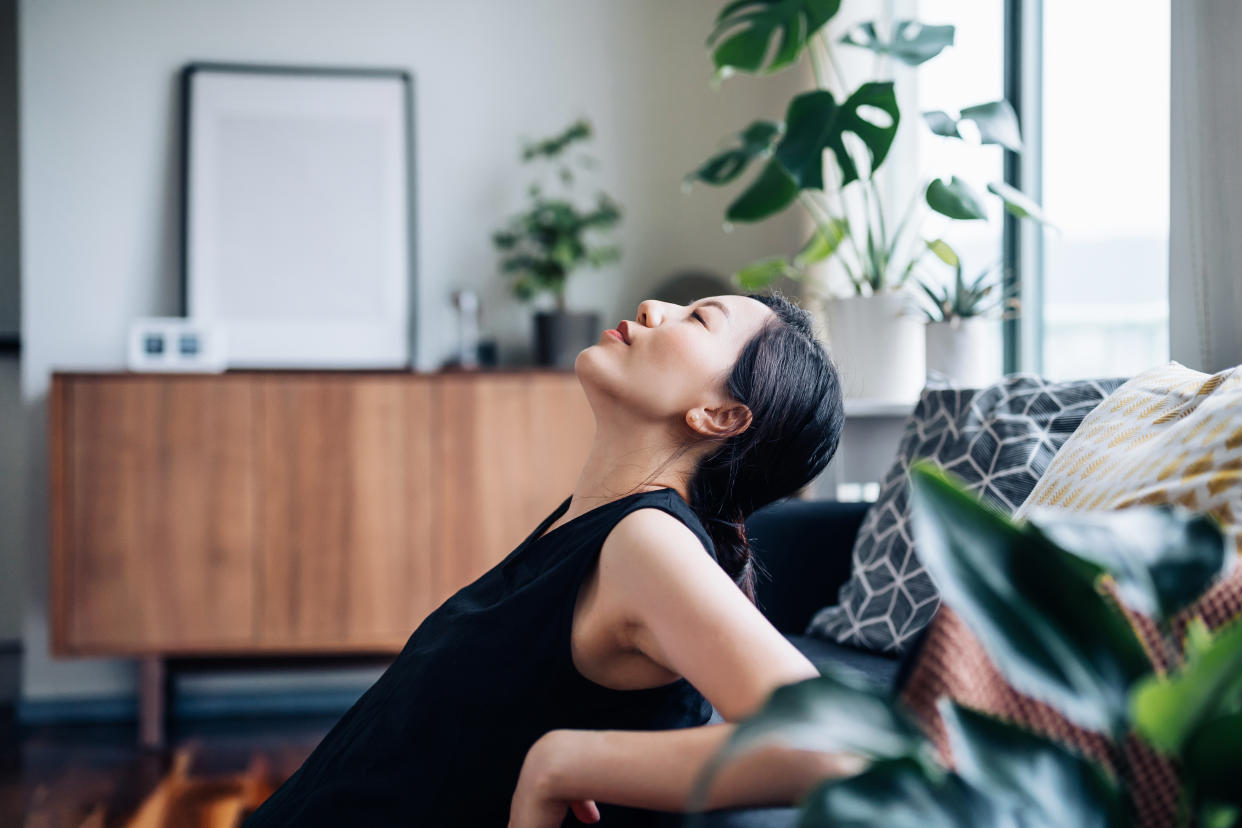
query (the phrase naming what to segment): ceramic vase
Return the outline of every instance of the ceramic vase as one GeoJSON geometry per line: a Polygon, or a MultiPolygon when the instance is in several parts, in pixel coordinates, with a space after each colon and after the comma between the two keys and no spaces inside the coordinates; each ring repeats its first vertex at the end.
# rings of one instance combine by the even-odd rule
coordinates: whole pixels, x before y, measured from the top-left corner
{"type": "Polygon", "coordinates": [[[824,307],[829,347],[842,379],[844,393],[847,398],[876,403],[915,403],[925,383],[925,342],[923,324],[910,310],[911,304],[905,291],[893,291],[874,295],[835,297],[826,301],[824,307]]]}
{"type": "Polygon", "coordinates": [[[993,382],[1001,376],[1001,350],[998,321],[983,317],[956,317],[949,321],[930,322],[925,325],[927,372],[934,371],[944,375],[955,385],[971,388],[983,387],[993,382]]]}

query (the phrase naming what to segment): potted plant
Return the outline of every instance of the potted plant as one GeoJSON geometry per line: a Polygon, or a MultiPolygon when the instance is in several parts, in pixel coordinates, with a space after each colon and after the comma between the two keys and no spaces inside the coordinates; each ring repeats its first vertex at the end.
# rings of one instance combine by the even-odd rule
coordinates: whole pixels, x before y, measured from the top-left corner
{"type": "MultiPolygon", "coordinates": [[[[838,11],[841,0],[803,0],[799,2],[745,0],[726,4],[708,41],[718,77],[738,71],[771,73],[794,65],[807,53],[818,89],[798,95],[788,104],[784,122],[756,121],[740,132],[731,145],[700,165],[686,179],[718,186],[736,181],[753,161],[762,163],[761,170],[725,210],[728,222],[757,222],[799,203],[815,227],[809,239],[796,255],[768,257],[743,268],[735,275],[743,289],[760,289],[782,276],[803,280],[832,262],[842,270],[851,287],[850,295],[829,297],[825,305],[829,337],[847,380],[848,396],[906,403],[915,399],[925,380],[924,337],[908,287],[909,276],[928,250],[920,229],[926,217],[921,207],[953,220],[986,220],[986,213],[973,187],[956,176],[927,180],[915,188],[903,216],[890,234],[874,176],[894,143],[901,117],[892,81],[866,82],[839,101],[828,88],[829,65],[842,90],[851,88],[838,65],[825,27],[838,11]],[[852,151],[846,137],[864,151],[852,151]]],[[[954,26],[928,26],[913,20],[899,20],[884,35],[875,22],[860,23],[836,42],[890,57],[912,68],[933,58],[954,41],[954,26]]],[[[982,144],[998,144],[1016,152],[1022,148],[1017,119],[1011,106],[1002,100],[964,108],[956,118],[942,111],[923,112],[925,123],[937,134],[962,140],[961,123],[975,124],[982,144]]],[[[1002,181],[986,185],[1014,215],[1043,220],[1037,204],[1002,181]]]]}
{"type": "Polygon", "coordinates": [[[1004,307],[1015,309],[1020,305],[1016,297],[1002,299],[1003,281],[999,277],[999,261],[984,269],[969,283],[964,277],[962,261],[956,251],[941,238],[926,243],[937,259],[952,269],[953,275],[950,285],[922,271],[914,278],[931,305],[923,308],[927,318],[925,330],[926,371],[939,373],[957,385],[973,388],[983,387],[1001,376],[1001,351],[995,311],[1004,307]]]}
{"type": "Polygon", "coordinates": [[[853,753],[866,760],[861,774],[823,781],[802,799],[799,826],[872,825],[917,828],[960,825],[1121,826],[1153,824],[1171,796],[1178,826],[1242,826],[1242,623],[1241,618],[1211,631],[1197,617],[1182,626],[1179,619],[1229,567],[1232,547],[1214,519],[1180,507],[1142,506],[1098,514],[1036,509],[1018,523],[988,507],[928,460],[911,467],[912,502],[920,558],[935,580],[944,601],[978,639],[993,666],[1016,691],[1041,700],[1075,726],[1098,736],[1089,752],[941,697],[936,706],[952,763],[948,765],[908,709],[897,697],[883,695],[832,665],[821,665],[821,676],[776,688],[760,711],[742,721],[699,779],[690,807],[700,809],[712,778],[729,759],[765,745],[781,744],[804,750],[853,753]],[[1152,764],[1151,755],[1173,771],[1173,779],[1152,764]],[[1154,640],[1139,635],[1149,624],[1154,640]],[[1136,627],[1133,612],[1148,620],[1136,627]]]}
{"type": "MultiPolygon", "coordinates": [[[[621,216],[619,206],[603,192],[597,194],[594,204],[585,208],[575,203],[571,193],[576,176],[567,155],[571,148],[592,138],[592,127],[588,120],[578,120],[555,136],[523,146],[521,161],[539,165],[538,177],[528,188],[530,208],[511,217],[505,227],[492,234],[493,243],[501,254],[500,270],[511,278],[514,296],[526,302],[551,295],[555,307],[537,310],[534,315],[534,339],[536,362],[543,366],[571,367],[579,351],[595,342],[600,330],[598,313],[567,310],[565,285],[573,273],[588,266],[597,268],[620,259],[618,246],[599,242],[595,236],[618,226],[621,216]],[[554,173],[558,191],[549,192],[549,174],[554,173]]],[[[579,155],[574,162],[581,167],[594,166],[593,159],[579,155]]]]}

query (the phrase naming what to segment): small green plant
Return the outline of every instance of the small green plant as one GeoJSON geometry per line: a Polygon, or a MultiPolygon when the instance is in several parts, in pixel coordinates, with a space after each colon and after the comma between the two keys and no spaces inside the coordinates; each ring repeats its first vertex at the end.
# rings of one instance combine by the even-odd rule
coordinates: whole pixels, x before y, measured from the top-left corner
{"type": "MultiPolygon", "coordinates": [[[[793,66],[808,54],[818,88],[795,97],[788,105],[784,121],[755,121],[735,136],[732,144],[688,174],[686,179],[721,187],[738,179],[752,163],[762,164],[759,172],[726,209],[727,222],[758,222],[798,202],[817,227],[798,254],[770,256],[742,268],[735,277],[742,288],[757,291],[783,276],[804,280],[811,265],[832,260],[839,262],[857,295],[867,295],[902,288],[927,250],[919,229],[927,216],[919,212],[921,202],[932,211],[953,220],[987,220],[986,211],[974,187],[957,176],[925,180],[915,187],[901,220],[890,234],[874,177],[891,149],[901,118],[893,81],[866,82],[838,101],[828,88],[829,66],[841,89],[851,88],[833,54],[836,45],[865,49],[915,68],[953,44],[956,29],[950,25],[927,25],[915,20],[897,20],[886,32],[874,22],[859,23],[832,44],[825,27],[840,9],[841,0],[735,0],[722,8],[708,41],[718,80],[738,71],[769,74],[793,66]]],[[[1017,116],[1007,101],[999,100],[966,107],[955,117],[940,110],[921,113],[927,126],[937,135],[964,141],[961,124],[971,122],[982,144],[996,144],[1018,153],[1022,146],[1017,116]]],[[[1001,180],[986,185],[1012,215],[1045,223],[1041,209],[1030,198],[1001,180]]]]}
{"type": "MultiPolygon", "coordinates": [[[[930,322],[943,322],[989,315],[996,310],[1018,309],[1020,300],[1013,294],[1007,299],[1001,296],[1004,288],[999,261],[985,268],[969,283],[964,276],[964,268],[959,255],[941,238],[926,243],[937,259],[953,270],[952,284],[945,284],[920,269],[915,278],[917,283],[931,303],[930,307],[922,307],[930,322]]],[[[1011,290],[1016,295],[1016,285],[1011,290]]]]}
{"type": "Polygon", "coordinates": [[[571,149],[593,137],[590,121],[578,120],[557,135],[524,145],[521,155],[523,162],[540,165],[540,177],[529,186],[530,208],[511,217],[505,227],[493,233],[492,241],[502,256],[500,270],[511,277],[513,294],[525,302],[543,293],[552,294],[558,311],[565,311],[565,288],[570,275],[584,267],[599,267],[620,259],[619,246],[597,242],[594,236],[615,228],[621,220],[621,209],[606,193],[598,192],[593,206],[585,208],[576,205],[571,194],[576,177],[574,166],[592,168],[596,163],[588,156],[580,155],[571,162],[567,157],[571,149]],[[549,194],[547,177],[550,170],[554,170],[559,192],[549,194]]]}
{"type": "Polygon", "coordinates": [[[727,760],[763,745],[781,744],[804,750],[853,753],[871,760],[859,775],[822,782],[802,800],[800,828],[843,825],[928,826],[1124,826],[1151,823],[1151,814],[1138,813],[1135,787],[1143,777],[1122,746],[1140,743],[1170,759],[1181,781],[1177,826],[1242,826],[1242,619],[1212,631],[1193,618],[1183,632],[1175,622],[1226,569],[1230,551],[1215,520],[1180,507],[1147,506],[1094,514],[1033,509],[1026,522],[1015,523],[987,506],[927,460],[911,467],[913,519],[920,559],[939,587],[942,599],[974,634],[997,669],[1014,689],[1053,706],[1068,720],[1107,739],[1112,768],[1025,729],[942,698],[938,706],[954,765],[946,768],[899,699],[877,692],[838,668],[821,665],[821,676],[777,688],[760,711],[742,722],[699,780],[691,806],[699,808],[712,777],[727,760]],[[1118,602],[1154,621],[1170,671],[1159,672],[1118,602]]]}

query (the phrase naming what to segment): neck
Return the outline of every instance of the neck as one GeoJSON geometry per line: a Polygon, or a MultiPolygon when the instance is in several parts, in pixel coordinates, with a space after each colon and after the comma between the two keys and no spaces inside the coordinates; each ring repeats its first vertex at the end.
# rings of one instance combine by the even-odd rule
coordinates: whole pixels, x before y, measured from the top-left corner
{"type": "Polygon", "coordinates": [[[666,426],[652,424],[636,428],[632,421],[624,426],[597,420],[597,429],[590,453],[572,494],[571,503],[563,519],[570,519],[595,507],[635,492],[672,488],[689,503],[688,481],[699,456],[692,450],[669,462],[680,446],[666,426]]]}

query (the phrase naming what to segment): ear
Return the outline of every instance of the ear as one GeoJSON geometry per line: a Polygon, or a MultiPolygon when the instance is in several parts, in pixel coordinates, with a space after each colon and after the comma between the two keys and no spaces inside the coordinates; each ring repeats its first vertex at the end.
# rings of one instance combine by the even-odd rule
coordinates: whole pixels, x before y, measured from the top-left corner
{"type": "Polygon", "coordinates": [[[740,402],[714,407],[698,407],[688,410],[685,416],[687,425],[695,432],[704,437],[719,439],[730,437],[745,431],[751,424],[752,416],[750,409],[740,402]]]}

